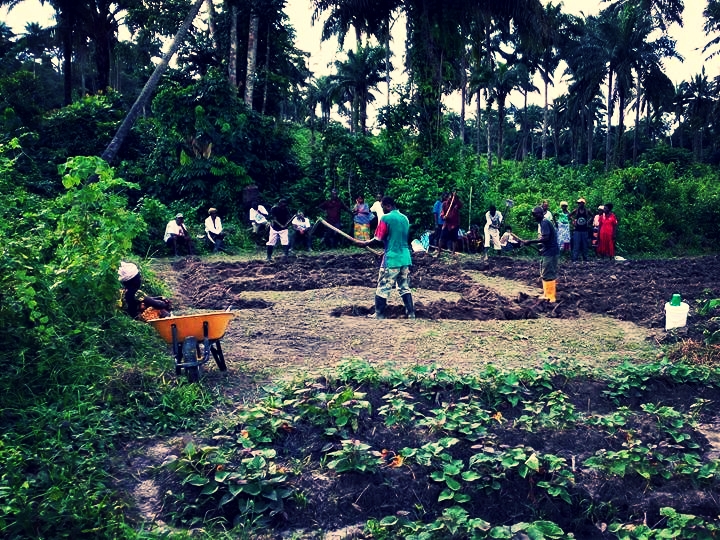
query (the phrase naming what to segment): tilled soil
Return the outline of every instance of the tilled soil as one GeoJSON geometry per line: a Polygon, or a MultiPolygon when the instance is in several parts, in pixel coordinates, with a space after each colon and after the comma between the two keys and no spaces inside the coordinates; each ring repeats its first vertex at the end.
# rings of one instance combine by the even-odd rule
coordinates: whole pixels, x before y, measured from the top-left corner
{"type": "Polygon", "coordinates": [[[410,362],[444,360],[457,367],[472,368],[479,359],[491,359],[496,349],[509,341],[520,347],[508,347],[526,360],[554,354],[575,348],[580,356],[599,359],[626,356],[643,341],[665,341],[693,338],[698,340],[720,326],[711,313],[701,316],[696,312],[704,300],[720,297],[720,256],[667,260],[564,262],[560,265],[555,305],[536,298],[541,290],[538,259],[497,256],[485,261],[478,257],[439,260],[426,254],[414,254],[411,278],[418,321],[408,322],[398,295],[392,295],[388,304],[388,320],[381,323],[365,317],[373,312],[374,285],[377,278],[377,259],[367,252],[279,258],[270,263],[260,260],[227,262],[179,261],[173,264],[178,296],[176,304],[185,309],[220,310],[230,308],[237,313],[226,340],[236,359],[255,368],[276,366],[283,370],[288,361],[302,372],[306,367],[330,365],[342,357],[355,356],[376,360],[410,362]],[[677,292],[691,306],[686,328],[664,332],[664,304],[677,292]],[[585,339],[604,327],[617,338],[606,342],[607,335],[594,342],[585,339]]]}

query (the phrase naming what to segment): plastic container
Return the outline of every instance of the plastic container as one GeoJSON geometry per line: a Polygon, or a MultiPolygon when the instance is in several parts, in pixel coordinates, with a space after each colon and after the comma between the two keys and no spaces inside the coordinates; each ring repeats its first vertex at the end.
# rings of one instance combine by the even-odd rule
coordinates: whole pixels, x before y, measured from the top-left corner
{"type": "Polygon", "coordinates": [[[686,325],[689,308],[688,304],[684,302],[680,302],[679,305],[674,305],[670,302],[666,302],[665,307],[666,320],[665,327],[666,330],[683,327],[686,325]]]}

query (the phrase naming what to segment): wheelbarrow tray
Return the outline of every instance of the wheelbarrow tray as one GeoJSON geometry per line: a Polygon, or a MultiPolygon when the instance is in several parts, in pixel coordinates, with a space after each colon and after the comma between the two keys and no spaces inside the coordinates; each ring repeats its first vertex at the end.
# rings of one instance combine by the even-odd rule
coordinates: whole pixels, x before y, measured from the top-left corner
{"type": "Polygon", "coordinates": [[[235,317],[234,313],[223,311],[212,311],[198,314],[175,316],[156,319],[149,321],[164,340],[170,344],[173,344],[173,339],[172,326],[175,325],[176,329],[176,338],[180,343],[189,337],[194,337],[199,341],[204,339],[203,323],[208,322],[208,333],[207,338],[210,340],[220,340],[224,335],[231,319],[235,317]]]}

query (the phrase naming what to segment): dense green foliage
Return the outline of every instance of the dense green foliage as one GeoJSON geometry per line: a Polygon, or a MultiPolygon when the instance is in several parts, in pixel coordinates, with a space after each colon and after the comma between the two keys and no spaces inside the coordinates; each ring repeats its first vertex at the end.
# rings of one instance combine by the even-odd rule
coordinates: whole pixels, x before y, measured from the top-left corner
{"type": "MultiPolygon", "coordinates": [[[[124,503],[116,493],[107,466],[120,441],[133,432],[146,433],[188,425],[187,412],[205,407],[204,389],[166,383],[157,378],[166,360],[154,331],[117,313],[118,295],[117,268],[121,258],[129,254],[133,238],[144,227],[140,216],[128,210],[127,192],[138,187],[114,176],[112,169],[97,158],[71,158],[58,169],[64,192],[56,196],[43,198],[26,190],[15,167],[21,152],[16,139],[0,147],[0,190],[4,203],[0,213],[0,240],[2,244],[0,326],[5,342],[0,360],[4,367],[0,383],[0,459],[4,464],[0,479],[0,530],[5,538],[50,537],[124,537],[124,503]],[[147,364],[143,371],[131,375],[137,363],[147,364]]],[[[149,280],[147,286],[152,289],[158,285],[149,280]]]]}

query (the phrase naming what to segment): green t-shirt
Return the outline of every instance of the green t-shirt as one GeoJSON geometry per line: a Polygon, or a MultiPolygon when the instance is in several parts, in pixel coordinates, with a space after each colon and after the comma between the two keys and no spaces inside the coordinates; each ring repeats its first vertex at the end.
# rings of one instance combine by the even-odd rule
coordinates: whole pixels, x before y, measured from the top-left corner
{"type": "Polygon", "coordinates": [[[389,268],[395,268],[412,265],[412,260],[408,242],[409,230],[409,222],[407,217],[396,209],[384,215],[381,220],[375,233],[375,237],[384,242],[385,248],[385,254],[383,262],[383,266],[389,268]]]}

